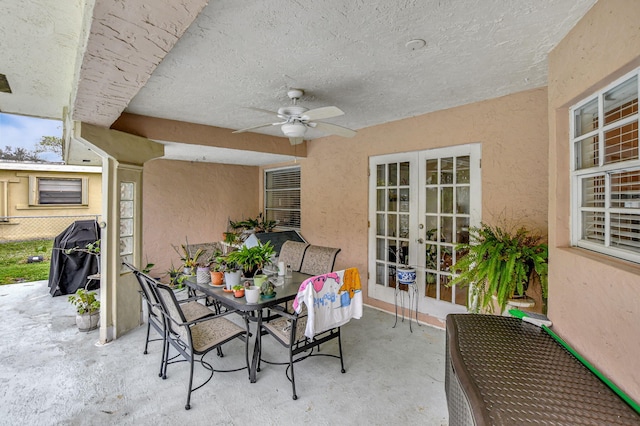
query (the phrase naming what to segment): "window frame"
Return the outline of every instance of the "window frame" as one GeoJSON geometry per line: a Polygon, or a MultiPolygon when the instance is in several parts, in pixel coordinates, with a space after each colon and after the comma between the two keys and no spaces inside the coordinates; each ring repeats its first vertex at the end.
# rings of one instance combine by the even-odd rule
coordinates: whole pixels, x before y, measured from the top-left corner
{"type": "Polygon", "coordinates": [[[29,206],[36,207],[45,207],[56,208],[72,206],[88,206],[88,187],[89,177],[83,177],[57,176],[35,175],[29,175],[29,206]],[[40,203],[40,180],[43,179],[50,180],[67,181],[71,180],[80,181],[81,187],[81,199],[79,203],[40,203]]]}
{"type": "MultiPolygon", "coordinates": [[[[638,243],[638,251],[626,250],[611,245],[612,227],[611,215],[629,215],[636,216],[640,224],[640,208],[611,206],[615,202],[619,204],[623,198],[612,198],[612,176],[627,172],[635,172],[640,173],[640,141],[637,136],[640,125],[640,110],[638,110],[638,103],[640,96],[640,68],[628,73],[570,107],[569,112],[570,180],[571,245],[590,250],[609,256],[633,262],[640,263],[640,243],[638,243]],[[605,94],[613,89],[636,77],[636,112],[621,119],[605,123],[605,94]],[[606,163],[607,154],[605,149],[606,141],[605,134],[611,130],[621,128],[632,124],[636,124],[636,159],[606,163]],[[576,112],[595,100],[597,101],[597,127],[576,137],[576,112]],[[602,213],[604,218],[602,222],[603,241],[601,245],[583,238],[586,229],[583,223],[583,216],[584,212],[602,213]],[[583,184],[587,179],[602,176],[602,207],[587,206],[583,204],[583,184]],[[584,163],[576,148],[577,143],[597,136],[597,146],[598,164],[592,167],[583,167],[584,163]]],[[[640,240],[640,231],[637,236],[640,240]]]]}
{"type": "MultiPolygon", "coordinates": [[[[293,166],[288,166],[275,168],[265,169],[263,175],[263,205],[265,220],[270,218],[269,211],[286,211],[297,212],[298,220],[298,226],[284,226],[279,223],[275,224],[278,230],[292,230],[301,231],[301,220],[301,178],[302,180],[300,164],[293,166]],[[271,173],[283,172],[288,171],[292,171],[294,170],[298,172],[300,184],[297,188],[299,195],[297,208],[279,208],[268,206],[268,202],[269,198],[268,193],[273,190],[267,188],[268,182],[268,175],[271,173]]],[[[295,187],[286,189],[296,191],[295,187]]],[[[281,188],[277,190],[283,190],[281,188]]]]}

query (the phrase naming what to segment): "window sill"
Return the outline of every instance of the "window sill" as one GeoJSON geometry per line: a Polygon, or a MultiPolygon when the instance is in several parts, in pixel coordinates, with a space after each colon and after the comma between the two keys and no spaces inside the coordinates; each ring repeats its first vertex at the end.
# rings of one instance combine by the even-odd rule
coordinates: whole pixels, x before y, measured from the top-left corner
{"type": "Polygon", "coordinates": [[[87,209],[90,207],[87,205],[73,205],[58,204],[54,205],[18,205],[14,208],[17,210],[42,210],[63,209],[87,209]]]}

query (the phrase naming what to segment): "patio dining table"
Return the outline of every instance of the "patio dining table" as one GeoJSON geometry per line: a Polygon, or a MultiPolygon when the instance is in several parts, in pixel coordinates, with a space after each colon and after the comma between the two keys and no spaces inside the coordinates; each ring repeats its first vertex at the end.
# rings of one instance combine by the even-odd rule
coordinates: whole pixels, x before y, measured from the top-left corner
{"type": "Polygon", "coordinates": [[[292,276],[284,278],[284,284],[275,287],[275,297],[267,298],[261,295],[257,303],[247,303],[245,297],[236,298],[233,292],[226,292],[223,287],[215,287],[210,284],[200,284],[196,282],[195,278],[184,280],[189,288],[203,293],[228,308],[240,311],[244,315],[257,324],[256,336],[253,355],[249,373],[250,382],[255,384],[257,377],[257,369],[260,353],[260,340],[257,335],[260,332],[263,320],[268,319],[264,317],[263,311],[268,308],[277,305],[293,300],[296,296],[301,283],[312,276],[310,275],[297,272],[293,272],[292,276]]]}

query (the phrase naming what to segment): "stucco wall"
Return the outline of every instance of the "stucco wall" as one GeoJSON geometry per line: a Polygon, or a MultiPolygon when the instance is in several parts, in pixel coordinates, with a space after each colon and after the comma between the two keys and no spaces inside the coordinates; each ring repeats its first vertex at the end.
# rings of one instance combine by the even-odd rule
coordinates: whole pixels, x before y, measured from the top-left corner
{"type": "MultiPolygon", "coordinates": [[[[30,217],[26,219],[14,219],[7,223],[0,222],[0,240],[21,240],[39,238],[53,238],[65,229],[75,220],[79,220],[85,215],[100,215],[102,206],[101,173],[97,172],[82,172],[35,170],[24,169],[19,170],[9,169],[0,169],[0,211],[0,215],[24,217],[30,217]],[[67,206],[58,206],[54,205],[42,206],[29,205],[29,176],[44,178],[87,178],[87,205],[67,206]],[[68,217],[45,218],[47,216],[70,216],[68,217]],[[7,211],[4,213],[4,204],[6,202],[7,211]]],[[[55,166],[59,168],[64,168],[64,166],[55,166]]]]}
{"type": "Polygon", "coordinates": [[[237,220],[257,216],[259,211],[258,202],[260,190],[259,185],[259,168],[255,167],[165,160],[154,160],[144,164],[143,181],[143,263],[149,262],[157,264],[154,274],[161,277],[172,263],[177,267],[181,262],[170,244],[181,245],[187,237],[190,244],[221,241],[223,232],[227,230],[228,219],[237,220]]]}
{"type": "Polygon", "coordinates": [[[640,65],[640,3],[635,0],[608,0],[598,2],[549,55],[549,81],[550,175],[549,226],[550,246],[549,315],[554,323],[554,329],[583,355],[636,400],[640,400],[640,340],[638,336],[638,316],[640,312],[640,267],[635,264],[616,260],[584,250],[570,247],[570,203],[568,108],[574,103],[640,65]]]}
{"type": "MultiPolygon", "coordinates": [[[[502,217],[514,220],[545,232],[547,228],[548,166],[547,88],[540,88],[503,97],[360,130],[354,139],[331,137],[308,142],[308,157],[299,161],[302,165],[302,233],[311,243],[340,247],[336,268],[355,266],[359,268],[366,283],[367,268],[368,202],[368,160],[370,156],[398,152],[414,151],[479,142],[482,146],[482,216],[484,221],[491,223],[502,217]]],[[[366,297],[366,303],[390,310],[394,307],[366,297]]],[[[423,316],[424,320],[434,321],[423,316]]]]}

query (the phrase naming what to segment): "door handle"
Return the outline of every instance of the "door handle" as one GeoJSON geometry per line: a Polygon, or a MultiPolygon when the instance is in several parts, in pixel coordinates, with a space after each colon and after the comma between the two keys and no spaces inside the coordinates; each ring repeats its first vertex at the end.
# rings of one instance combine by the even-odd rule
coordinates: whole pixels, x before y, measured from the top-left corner
{"type": "Polygon", "coordinates": [[[423,244],[424,243],[424,239],[422,238],[418,238],[416,241],[420,244],[423,244]]]}

